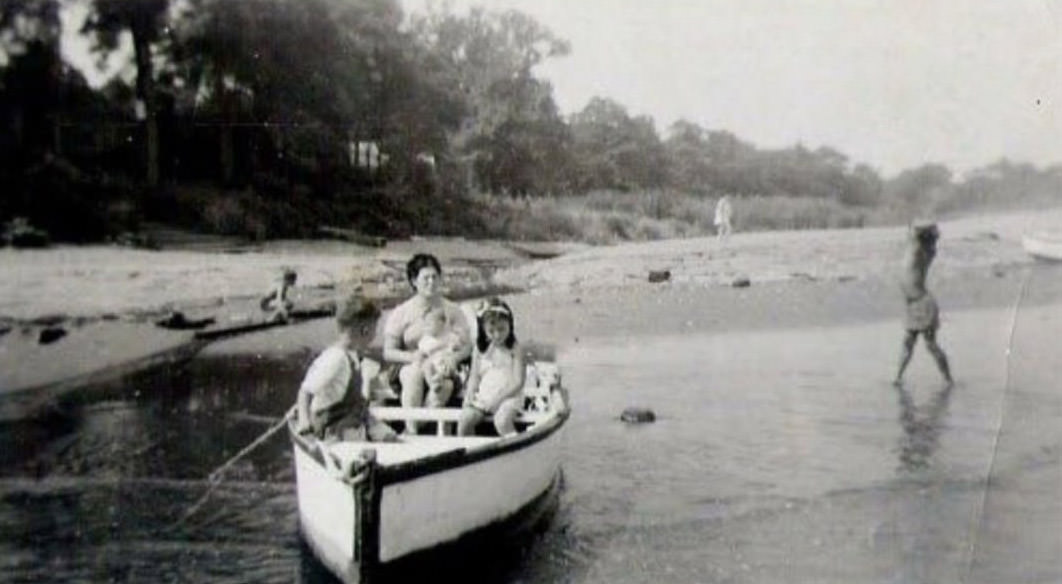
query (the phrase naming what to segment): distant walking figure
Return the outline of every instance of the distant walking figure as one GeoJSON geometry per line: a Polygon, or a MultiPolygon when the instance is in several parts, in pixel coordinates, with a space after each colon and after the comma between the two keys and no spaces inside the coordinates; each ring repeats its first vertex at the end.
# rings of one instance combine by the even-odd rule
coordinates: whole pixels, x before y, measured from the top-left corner
{"type": "Polygon", "coordinates": [[[715,209],[714,224],[717,230],[717,238],[721,241],[726,239],[730,234],[732,230],[732,216],[733,210],[729,195],[723,195],[718,201],[715,209]]]}
{"type": "Polygon", "coordinates": [[[929,267],[935,256],[939,231],[936,225],[931,223],[912,224],[908,234],[908,244],[904,259],[900,285],[906,302],[905,331],[899,364],[894,384],[900,385],[905,370],[911,358],[919,333],[924,337],[926,347],[934,359],[947,385],[951,386],[953,382],[946,355],[937,343],[936,334],[940,326],[938,305],[934,297],[926,288],[926,279],[929,267]]]}

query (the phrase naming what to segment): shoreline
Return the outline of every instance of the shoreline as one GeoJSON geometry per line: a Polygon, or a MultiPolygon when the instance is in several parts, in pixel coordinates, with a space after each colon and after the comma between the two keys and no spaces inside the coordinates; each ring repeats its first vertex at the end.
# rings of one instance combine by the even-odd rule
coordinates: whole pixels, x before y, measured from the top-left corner
{"type": "MultiPolygon", "coordinates": [[[[217,316],[221,319],[258,315],[255,297],[267,289],[284,266],[299,271],[298,293],[305,299],[342,298],[356,290],[374,300],[403,298],[409,291],[401,268],[412,253],[430,250],[441,259],[450,289],[465,298],[491,293],[507,296],[519,316],[518,329],[523,338],[560,345],[585,336],[629,336],[831,325],[901,318],[902,308],[890,270],[903,245],[904,228],[851,230],[738,233],[722,245],[712,237],[576,249],[553,259],[533,261],[512,244],[423,238],[376,249],[337,242],[274,242],[261,252],[238,254],[154,251],[93,247],[24,251],[0,250],[0,267],[11,276],[0,287],[0,369],[12,370],[30,362],[47,371],[17,371],[0,379],[0,393],[64,380],[79,372],[118,367],[144,356],[146,340],[161,335],[153,319],[176,309],[190,317],[217,316]],[[85,347],[36,344],[36,331],[57,323],[71,329],[70,338],[82,338],[85,347]],[[650,284],[649,272],[668,270],[667,280],[650,284]]],[[[1019,242],[1022,232],[1062,223],[1061,209],[943,221],[940,253],[930,272],[930,286],[941,305],[946,335],[948,313],[967,309],[1012,306],[1030,274],[1062,274],[1056,265],[1040,264],[1024,253],[1019,242]]],[[[210,343],[209,353],[250,352],[277,354],[320,347],[335,333],[331,319],[322,319],[210,343]]],[[[1062,297],[1062,277],[1040,277],[1022,302],[1051,303],[1062,297]]],[[[173,331],[166,344],[192,336],[186,331],[173,331]]]]}
{"type": "MultiPolygon", "coordinates": [[[[402,266],[414,252],[433,252],[442,262],[451,289],[489,289],[586,293],[614,289],[656,289],[669,287],[726,288],[743,279],[753,286],[768,283],[849,282],[887,278],[903,247],[904,227],[881,228],[737,233],[723,244],[710,237],[645,242],[596,247],[558,243],[549,245],[564,253],[554,258],[538,260],[518,243],[437,238],[390,242],[386,248],[369,248],[337,241],[275,241],[241,254],[185,251],[152,251],[103,246],[62,246],[41,250],[0,249],[0,268],[7,276],[0,284],[0,323],[33,324],[50,320],[142,320],[174,310],[206,311],[231,301],[255,299],[271,287],[283,268],[294,268],[299,275],[296,291],[311,296],[342,296],[358,289],[370,297],[401,297],[409,292],[402,266]],[[666,274],[664,284],[648,283],[650,273],[666,274]]],[[[985,270],[1000,274],[1035,262],[1021,247],[1021,234],[1062,224],[1061,208],[965,218],[941,222],[942,238],[930,278],[947,279],[952,275],[985,270]]]]}

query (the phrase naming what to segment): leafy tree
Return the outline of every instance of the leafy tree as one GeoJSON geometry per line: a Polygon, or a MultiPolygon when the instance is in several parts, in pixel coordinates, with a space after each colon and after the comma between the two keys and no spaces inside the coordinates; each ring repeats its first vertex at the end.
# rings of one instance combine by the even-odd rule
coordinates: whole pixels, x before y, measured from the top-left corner
{"type": "Polygon", "coordinates": [[[895,177],[885,183],[883,195],[884,203],[892,205],[898,204],[909,213],[919,212],[935,198],[941,196],[947,188],[951,186],[952,172],[946,166],[938,164],[926,164],[913,169],[904,170],[895,177]]]}
{"type": "Polygon", "coordinates": [[[4,68],[0,86],[0,118],[5,126],[2,141],[5,152],[4,161],[14,161],[16,157],[26,161],[38,158],[45,152],[59,153],[61,149],[60,136],[60,102],[62,81],[64,72],[59,52],[59,40],[61,29],[58,0],[11,0],[0,3],[0,63],[4,68]]]}
{"type": "Polygon", "coordinates": [[[218,129],[222,176],[227,183],[233,176],[233,134],[237,128],[249,125],[262,129],[255,139],[265,140],[276,159],[259,161],[259,165],[287,165],[310,174],[333,174],[348,164],[350,143],[372,142],[387,152],[393,163],[413,159],[421,147],[437,146],[441,133],[436,127],[436,111],[445,109],[445,100],[437,110],[430,106],[437,96],[417,78],[418,57],[405,35],[399,31],[403,13],[395,0],[256,0],[250,3],[221,0],[195,0],[193,14],[177,31],[181,38],[180,70],[190,91],[196,95],[196,117],[212,121],[218,129]]]}
{"type": "Polygon", "coordinates": [[[414,17],[411,25],[417,41],[436,61],[443,72],[436,81],[449,85],[452,97],[462,104],[459,127],[450,134],[451,149],[471,173],[470,181],[487,190],[527,193],[563,188],[563,153],[567,147],[567,133],[552,97],[552,86],[534,76],[533,69],[546,59],[565,55],[570,51],[568,43],[558,38],[530,17],[518,11],[495,13],[473,8],[466,16],[459,16],[445,8],[414,17]]]}
{"type": "Polygon", "coordinates": [[[12,57],[24,52],[30,43],[41,42],[51,45],[57,50],[59,37],[61,33],[61,23],[59,17],[59,0],[6,0],[0,3],[0,66],[9,63],[12,57]]]}
{"type": "Polygon", "coordinates": [[[857,164],[852,171],[849,184],[850,188],[843,193],[841,199],[842,203],[857,205],[872,205],[880,203],[884,185],[883,181],[875,170],[866,164],[857,164]]]}
{"type": "Polygon", "coordinates": [[[594,97],[583,110],[572,116],[571,125],[575,162],[580,171],[581,181],[576,185],[583,190],[598,188],[628,190],[639,188],[657,188],[665,185],[667,178],[667,158],[665,149],[656,132],[652,119],[646,116],[631,118],[623,106],[609,99],[594,97]]]}
{"type": "Polygon", "coordinates": [[[711,169],[709,165],[707,132],[697,124],[684,120],[679,120],[672,124],[665,142],[671,185],[678,189],[690,193],[708,194],[711,189],[711,169]]]}
{"type": "Polygon", "coordinates": [[[85,23],[82,32],[94,36],[96,50],[106,53],[117,49],[121,34],[127,32],[131,35],[136,69],[136,95],[143,110],[145,154],[145,167],[144,178],[149,187],[157,187],[159,180],[159,156],[158,109],[153,49],[162,37],[168,18],[169,0],[93,0],[92,11],[85,23]]]}

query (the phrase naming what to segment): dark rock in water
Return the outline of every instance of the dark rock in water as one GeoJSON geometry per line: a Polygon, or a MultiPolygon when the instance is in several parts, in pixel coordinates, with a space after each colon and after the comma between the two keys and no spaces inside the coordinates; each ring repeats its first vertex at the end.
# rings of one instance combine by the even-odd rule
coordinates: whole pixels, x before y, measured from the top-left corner
{"type": "Polygon", "coordinates": [[[620,418],[623,422],[630,423],[647,423],[654,422],[656,418],[655,413],[650,409],[642,407],[627,407],[622,413],[620,418]]]}
{"type": "Polygon", "coordinates": [[[731,286],[737,288],[749,287],[752,284],[749,278],[744,276],[740,276],[731,281],[731,286]]]}
{"type": "Polygon", "coordinates": [[[651,270],[648,275],[648,281],[651,283],[657,283],[664,282],[670,280],[671,274],[669,270],[651,270]]]}
{"type": "Polygon", "coordinates": [[[50,344],[60,339],[66,335],[67,331],[60,327],[51,327],[41,330],[38,339],[39,344],[50,344]]]}

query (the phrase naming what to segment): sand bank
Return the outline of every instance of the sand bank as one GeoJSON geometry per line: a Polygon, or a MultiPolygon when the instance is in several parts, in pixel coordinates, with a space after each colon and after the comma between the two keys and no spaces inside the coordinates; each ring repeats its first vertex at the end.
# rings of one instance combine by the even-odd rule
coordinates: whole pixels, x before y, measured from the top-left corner
{"type": "MultiPolygon", "coordinates": [[[[341,298],[359,286],[368,295],[396,297],[408,293],[401,267],[414,251],[431,251],[441,258],[451,288],[464,291],[511,285],[529,292],[512,298],[524,336],[561,344],[586,335],[673,333],[679,331],[723,331],[737,328],[804,326],[897,317],[899,306],[889,269],[896,262],[903,244],[903,227],[857,230],[738,233],[723,244],[710,237],[590,248],[572,245],[561,249],[570,253],[548,260],[532,261],[528,250],[496,242],[473,242],[460,239],[423,239],[391,243],[381,250],[340,242],[272,242],[248,253],[197,253],[182,251],[148,251],[109,247],[67,247],[28,251],[0,250],[0,323],[14,331],[34,327],[33,320],[51,316],[80,323],[79,335],[96,334],[93,345],[113,347],[108,353],[58,357],[57,344],[33,349],[59,369],[76,360],[78,371],[122,363],[144,356],[137,338],[155,334],[153,318],[172,310],[224,317],[267,289],[284,266],[298,270],[300,289],[308,296],[341,298]],[[115,337],[112,330],[92,324],[115,321],[140,325],[115,337]],[[671,277],[665,282],[649,283],[648,272],[666,270],[671,277]],[[730,287],[738,278],[748,279],[749,287],[730,287]]],[[[945,312],[973,307],[1008,305],[1016,301],[1024,275],[1033,262],[1020,248],[1021,233],[1062,224],[1062,209],[979,217],[943,222],[939,256],[930,278],[945,312]]],[[[254,352],[314,349],[335,333],[331,323],[321,322],[260,334],[219,347],[254,352]]],[[[15,341],[32,337],[32,331],[0,336],[0,360],[6,369],[20,367],[27,350],[15,341]]],[[[1056,290],[1047,284],[1032,295],[1049,302],[1056,290]]]]}

